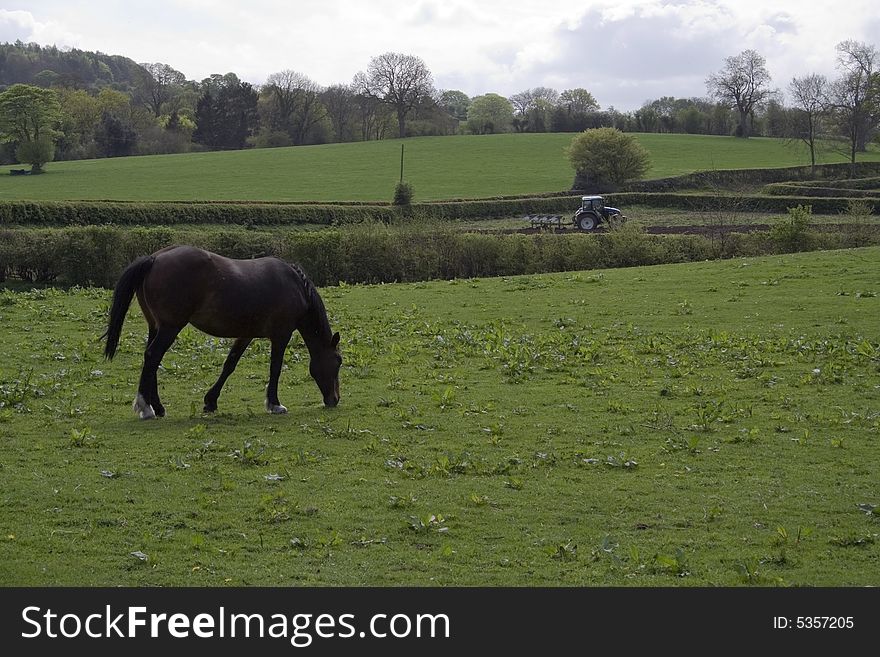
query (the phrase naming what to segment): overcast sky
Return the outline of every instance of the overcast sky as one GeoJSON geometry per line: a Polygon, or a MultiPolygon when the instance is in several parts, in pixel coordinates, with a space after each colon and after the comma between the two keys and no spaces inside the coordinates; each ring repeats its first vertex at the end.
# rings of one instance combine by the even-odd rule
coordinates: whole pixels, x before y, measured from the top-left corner
{"type": "Polygon", "coordinates": [[[471,96],[492,92],[506,96],[536,86],[589,89],[602,107],[632,110],[659,96],[706,96],[705,77],[721,69],[725,58],[752,47],[765,57],[775,87],[785,91],[792,77],[817,72],[835,78],[835,44],[848,38],[880,46],[880,17],[876,0],[683,0],[400,0],[161,0],[113,2],[102,0],[6,0],[0,12],[0,41],[24,41],[128,56],[138,62],[164,62],[195,80],[232,71],[250,83],[262,84],[269,74],[288,68],[305,74],[322,85],[346,83],[369,63],[370,57],[392,50],[424,58],[438,89],[458,89],[471,96]]]}

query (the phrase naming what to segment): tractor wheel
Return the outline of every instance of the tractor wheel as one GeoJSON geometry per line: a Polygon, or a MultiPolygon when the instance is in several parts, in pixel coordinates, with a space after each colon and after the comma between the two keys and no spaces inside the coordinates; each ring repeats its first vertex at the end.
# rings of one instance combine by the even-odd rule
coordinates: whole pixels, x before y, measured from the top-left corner
{"type": "Polygon", "coordinates": [[[595,216],[591,213],[583,213],[577,217],[577,225],[580,230],[585,231],[591,231],[595,229],[597,225],[597,221],[595,216]]]}

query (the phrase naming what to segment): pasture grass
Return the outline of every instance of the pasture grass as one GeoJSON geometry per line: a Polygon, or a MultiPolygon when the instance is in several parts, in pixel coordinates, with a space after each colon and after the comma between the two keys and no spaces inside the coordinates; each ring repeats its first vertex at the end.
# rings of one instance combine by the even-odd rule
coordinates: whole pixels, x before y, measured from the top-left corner
{"type": "Polygon", "coordinates": [[[878,452],[880,368],[880,247],[856,250],[590,272],[323,289],[322,295],[343,343],[342,404],[325,410],[307,372],[307,354],[297,336],[281,378],[281,400],[291,409],[287,416],[268,416],[262,406],[268,358],[266,342],[254,343],[229,381],[216,416],[201,415],[201,398],[219,372],[228,344],[187,328],[166,358],[158,378],[168,418],[136,421],[129,408],[136,387],[145,332],[139,312],[131,310],[116,361],[103,362],[100,344],[110,293],[99,289],[0,290],[0,446],[0,585],[290,585],[859,586],[880,584],[878,452]]]}
{"type": "MultiPolygon", "coordinates": [[[[10,167],[0,167],[0,200],[254,200],[277,201],[391,201],[400,173],[400,146],[405,145],[405,177],[414,187],[414,201],[483,197],[565,191],[571,187],[575,175],[563,153],[574,135],[570,133],[550,133],[416,138],[301,147],[148,156],[49,163],[43,176],[5,176],[10,167]]],[[[810,163],[804,144],[780,139],[719,137],[695,135],[636,134],[651,154],[652,166],[646,178],[659,178],[703,170],[802,166],[810,163]]],[[[847,161],[844,155],[830,148],[819,155],[822,163],[847,161]]],[[[873,149],[859,158],[867,161],[880,160],[880,152],[873,149]]]]}

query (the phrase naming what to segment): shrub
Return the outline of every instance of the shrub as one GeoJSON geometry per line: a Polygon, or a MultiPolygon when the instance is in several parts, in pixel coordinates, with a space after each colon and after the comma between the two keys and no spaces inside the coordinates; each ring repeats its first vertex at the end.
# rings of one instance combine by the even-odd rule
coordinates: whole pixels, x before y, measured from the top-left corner
{"type": "Polygon", "coordinates": [[[393,199],[393,205],[398,206],[410,206],[413,196],[413,190],[411,184],[406,181],[400,181],[396,184],[393,199]]]}
{"type": "Polygon", "coordinates": [[[811,206],[800,205],[788,209],[788,218],[774,225],[770,232],[771,239],[778,244],[783,251],[792,252],[808,250],[811,246],[812,236],[809,227],[812,210],[811,206]]]}
{"type": "Polygon", "coordinates": [[[650,157],[647,151],[632,135],[627,135],[615,128],[601,128],[589,129],[575,136],[567,150],[567,156],[576,173],[574,189],[595,189],[610,190],[627,181],[640,178],[647,172],[650,162],[650,157]]]}

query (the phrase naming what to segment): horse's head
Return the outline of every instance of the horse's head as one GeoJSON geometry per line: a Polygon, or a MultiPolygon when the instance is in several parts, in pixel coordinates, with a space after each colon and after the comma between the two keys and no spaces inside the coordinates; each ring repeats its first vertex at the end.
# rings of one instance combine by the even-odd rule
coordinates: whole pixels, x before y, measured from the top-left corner
{"type": "Polygon", "coordinates": [[[340,396],[339,391],[339,372],[342,361],[338,346],[339,346],[340,335],[336,331],[328,343],[313,351],[309,368],[310,373],[322,393],[325,406],[334,407],[338,404],[340,396]]]}

